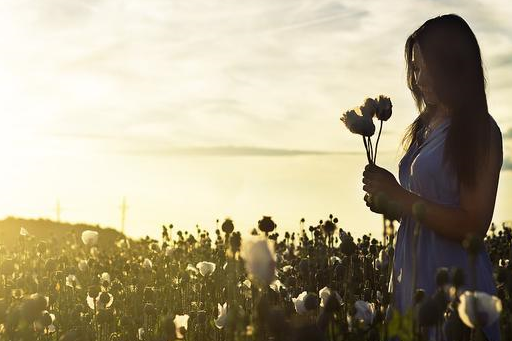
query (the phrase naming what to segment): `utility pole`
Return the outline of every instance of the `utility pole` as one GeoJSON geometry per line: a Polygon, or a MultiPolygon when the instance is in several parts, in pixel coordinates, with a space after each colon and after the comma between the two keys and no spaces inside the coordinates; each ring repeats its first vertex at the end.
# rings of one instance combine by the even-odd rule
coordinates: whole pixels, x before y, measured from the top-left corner
{"type": "Polygon", "coordinates": [[[56,221],[59,222],[60,222],[61,208],[59,199],[57,199],[56,206],[56,221]]]}
{"type": "Polygon", "coordinates": [[[123,197],[123,199],[121,209],[121,231],[124,236],[125,233],[125,223],[127,206],[126,203],[126,197],[123,197]]]}

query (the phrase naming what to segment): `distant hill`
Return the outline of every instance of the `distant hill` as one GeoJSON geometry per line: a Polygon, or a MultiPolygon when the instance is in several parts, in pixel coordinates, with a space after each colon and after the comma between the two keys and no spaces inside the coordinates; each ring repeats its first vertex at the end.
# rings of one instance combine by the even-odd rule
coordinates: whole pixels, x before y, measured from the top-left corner
{"type": "Polygon", "coordinates": [[[98,242],[100,246],[107,246],[112,245],[118,239],[123,237],[123,234],[112,228],[103,228],[98,225],[78,224],[73,224],[53,221],[48,219],[27,219],[12,217],[8,217],[0,222],[0,244],[9,249],[17,245],[20,235],[20,228],[24,227],[35,240],[40,240],[51,241],[54,237],[57,241],[70,234],[76,236],[77,240],[81,241],[81,235],[84,230],[93,230],[99,232],[99,240],[98,242]]]}

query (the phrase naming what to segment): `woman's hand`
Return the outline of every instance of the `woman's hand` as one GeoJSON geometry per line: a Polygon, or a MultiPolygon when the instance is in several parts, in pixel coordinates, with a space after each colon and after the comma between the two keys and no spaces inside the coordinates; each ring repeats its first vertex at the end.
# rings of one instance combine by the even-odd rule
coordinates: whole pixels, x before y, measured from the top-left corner
{"type": "Polygon", "coordinates": [[[380,167],[373,164],[368,164],[365,168],[362,181],[364,185],[363,190],[368,193],[372,196],[374,196],[378,193],[382,193],[390,200],[398,201],[399,195],[403,189],[397,181],[393,174],[385,169],[380,167]]]}
{"type": "Polygon", "coordinates": [[[374,196],[370,195],[369,193],[365,193],[364,200],[366,204],[367,208],[368,206],[372,212],[380,214],[384,214],[385,212],[383,205],[377,205],[376,201],[374,196]]]}
{"type": "Polygon", "coordinates": [[[367,207],[369,207],[372,212],[383,214],[385,218],[392,220],[398,220],[401,218],[403,210],[399,201],[400,197],[405,190],[400,186],[393,175],[388,171],[371,163],[365,167],[365,171],[363,173],[363,189],[367,192],[364,198],[367,207]]]}

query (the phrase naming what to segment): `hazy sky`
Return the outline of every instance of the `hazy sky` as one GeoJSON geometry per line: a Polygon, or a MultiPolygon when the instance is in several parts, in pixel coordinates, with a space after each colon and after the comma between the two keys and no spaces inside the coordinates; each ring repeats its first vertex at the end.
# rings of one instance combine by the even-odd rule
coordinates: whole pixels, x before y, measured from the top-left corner
{"type": "Polygon", "coordinates": [[[134,0],[3,0],[0,4],[0,154],[2,161],[0,184],[0,216],[55,217],[55,200],[61,200],[63,221],[88,222],[119,227],[121,199],[128,197],[127,230],[130,235],[157,235],[161,224],[175,223],[180,228],[192,228],[196,223],[211,230],[217,218],[232,216],[238,228],[248,231],[262,215],[273,215],[279,225],[295,230],[301,217],[312,224],[332,213],[339,217],[341,225],[357,234],[378,230],[380,218],[367,210],[362,199],[361,174],[365,161],[361,139],[348,133],[339,120],[340,112],[360,104],[365,97],[386,94],[394,101],[394,115],[385,126],[380,145],[380,164],[396,174],[401,134],[417,113],[406,85],[403,52],[406,37],[426,20],[439,14],[457,13],[468,21],[479,41],[487,73],[489,110],[500,126],[505,140],[505,158],[495,213],[496,222],[512,218],[509,208],[512,203],[512,110],[512,4],[508,1],[354,1],[304,0],[300,1],[134,0]]]}

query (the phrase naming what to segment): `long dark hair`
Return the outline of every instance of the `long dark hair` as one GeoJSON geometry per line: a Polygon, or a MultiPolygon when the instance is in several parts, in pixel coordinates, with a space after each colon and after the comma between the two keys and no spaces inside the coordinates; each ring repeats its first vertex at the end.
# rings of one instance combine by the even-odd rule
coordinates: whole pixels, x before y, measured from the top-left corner
{"type": "Polygon", "coordinates": [[[413,45],[417,44],[423,56],[433,83],[432,87],[441,104],[447,108],[451,117],[451,123],[446,137],[443,163],[449,162],[457,175],[460,183],[473,187],[476,183],[477,176],[488,160],[488,153],[490,145],[490,121],[485,90],[486,84],[479,45],[475,36],[468,24],[460,16],[453,14],[446,14],[428,20],[409,36],[405,45],[405,54],[407,74],[407,83],[415,101],[420,114],[407,129],[401,143],[407,151],[416,142],[422,143],[422,131],[432,118],[437,108],[433,105],[426,103],[421,91],[416,83],[412,58],[413,45]]]}

